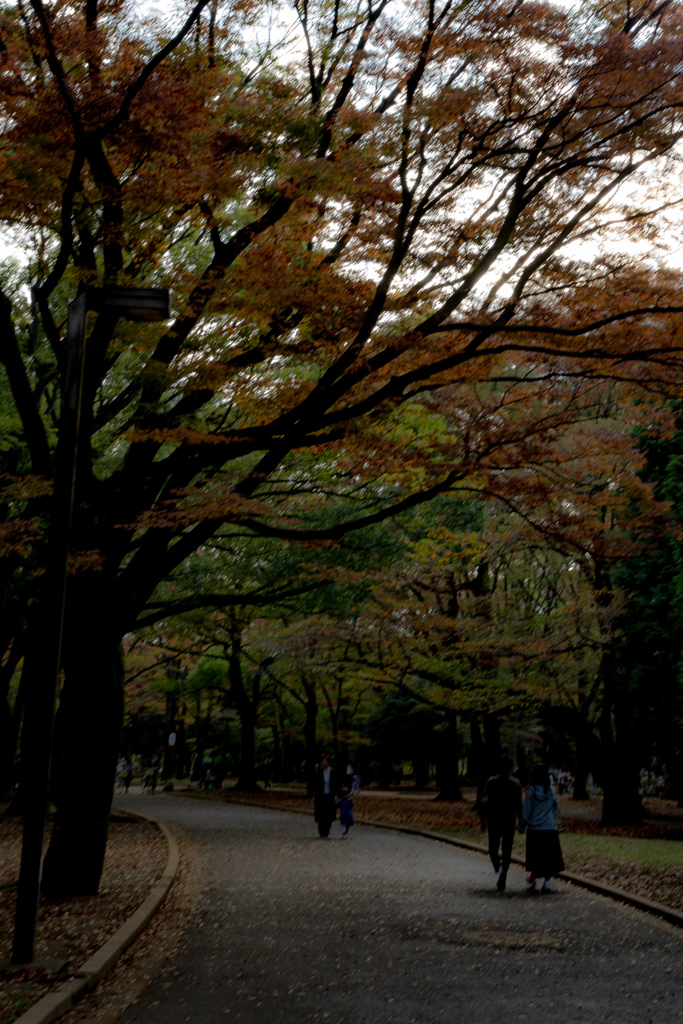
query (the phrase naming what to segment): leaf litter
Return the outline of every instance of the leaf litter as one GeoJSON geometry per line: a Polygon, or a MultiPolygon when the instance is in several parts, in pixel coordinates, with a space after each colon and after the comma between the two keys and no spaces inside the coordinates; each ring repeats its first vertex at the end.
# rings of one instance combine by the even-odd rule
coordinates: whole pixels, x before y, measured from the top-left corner
{"type": "MultiPolygon", "coordinates": [[[[36,957],[67,962],[58,974],[38,968],[28,967],[0,974],[0,1022],[10,1024],[46,994],[69,978],[135,911],[147,896],[166,864],[166,843],[156,827],[150,822],[112,815],[100,891],[96,896],[49,900],[41,898],[36,936],[36,957]]],[[[0,817],[0,960],[9,960],[11,956],[16,890],[21,850],[22,822],[20,817],[0,817]]],[[[46,846],[49,839],[50,825],[46,838],[46,846]]]]}

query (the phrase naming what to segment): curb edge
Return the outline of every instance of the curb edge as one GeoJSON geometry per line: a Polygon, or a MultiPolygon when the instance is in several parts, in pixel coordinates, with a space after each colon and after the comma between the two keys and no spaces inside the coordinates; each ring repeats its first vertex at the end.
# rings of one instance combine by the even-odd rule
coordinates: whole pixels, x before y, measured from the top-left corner
{"type": "Polygon", "coordinates": [[[144,813],[131,811],[127,808],[112,806],[112,811],[121,812],[153,823],[166,839],[168,854],[166,866],[160,878],[141,905],[79,969],[75,971],[70,980],[66,981],[41,999],[22,1015],[15,1020],[14,1024],[49,1024],[71,1008],[83,994],[93,989],[144,929],[150,921],[168,894],[178,871],[180,860],[180,854],[177,842],[164,822],[144,813]]]}

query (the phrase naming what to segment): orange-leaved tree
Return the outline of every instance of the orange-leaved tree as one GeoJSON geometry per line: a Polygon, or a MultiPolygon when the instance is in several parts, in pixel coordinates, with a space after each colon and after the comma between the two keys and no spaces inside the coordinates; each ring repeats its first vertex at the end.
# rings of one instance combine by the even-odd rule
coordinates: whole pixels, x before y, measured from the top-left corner
{"type": "MultiPolygon", "coordinates": [[[[91,286],[172,286],[176,312],[169,326],[123,325],[101,311],[89,329],[58,732],[58,813],[43,880],[54,893],[94,891],[98,885],[121,715],[121,636],[134,625],[157,585],[221,526],[312,542],[329,540],[467,482],[496,454],[523,402],[471,420],[491,381],[514,377],[520,389],[557,388],[557,413],[574,377],[615,378],[636,389],[669,385],[680,369],[680,278],[656,266],[654,248],[671,236],[670,212],[680,200],[670,168],[683,125],[680,6],[667,0],[565,6],[551,2],[347,0],[206,0],[180,5],[167,24],[141,20],[124,0],[63,4],[35,0],[0,7],[2,134],[0,217],[27,259],[0,296],[3,391],[22,425],[21,456],[8,467],[3,534],[38,571],[44,558],[43,538],[64,380],[67,302],[91,286]]],[[[48,610],[37,599],[27,636],[39,637],[48,610]]],[[[31,658],[26,659],[23,690],[31,699],[31,658]]]]}

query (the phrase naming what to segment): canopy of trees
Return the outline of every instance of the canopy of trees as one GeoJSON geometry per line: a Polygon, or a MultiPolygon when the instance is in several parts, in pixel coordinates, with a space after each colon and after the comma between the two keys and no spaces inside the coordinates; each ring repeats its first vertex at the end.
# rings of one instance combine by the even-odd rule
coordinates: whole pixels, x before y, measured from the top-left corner
{"type": "MultiPolygon", "coordinates": [[[[256,573],[239,592],[225,562],[201,599],[182,590],[182,575],[213,538],[333,544],[353,531],[389,522],[439,495],[493,501],[558,551],[537,556],[527,537],[505,558],[507,541],[481,536],[449,572],[419,562],[421,547],[445,542],[422,527],[410,537],[415,578],[392,584],[390,620],[410,583],[402,630],[387,627],[392,679],[409,670],[440,691],[437,704],[461,714],[461,643],[473,688],[500,687],[499,661],[518,650],[535,611],[557,638],[567,635],[568,608],[582,605],[570,556],[580,558],[604,621],[613,611],[608,572],[620,545],[636,543],[653,522],[652,486],[638,475],[633,430],[655,424],[664,437],[681,371],[681,276],[664,263],[681,197],[674,171],[682,123],[681,7],[669,2],[565,5],[504,0],[255,3],[208,0],[180,6],[166,24],[137,17],[134,4],[105,0],[70,5],[33,1],[0,5],[2,135],[0,219],[24,256],[3,265],[0,307],[2,523],[3,685],[24,665],[15,719],[32,692],[32,657],[51,613],[40,592],[65,370],[68,303],[87,287],[120,286],[172,287],[176,313],[169,325],[127,325],[101,311],[89,323],[55,774],[58,815],[44,877],[53,893],[97,889],[122,718],[122,637],[162,615],[169,588],[180,587],[185,604],[244,607],[265,597],[256,573]],[[453,630],[446,619],[505,579],[505,599],[453,630]],[[416,651],[404,642],[425,614],[437,651],[416,651]],[[495,652],[486,653],[474,634],[482,620],[495,622],[495,652]],[[88,763],[87,789],[69,789],[88,763]],[[84,801],[94,810],[89,824],[79,814],[84,801]]],[[[278,579],[271,596],[282,602],[303,580],[278,579]]],[[[327,579],[335,562],[323,550],[319,579],[327,579]]],[[[496,513],[486,514],[486,531],[496,534],[496,513]]],[[[388,658],[375,643],[377,673],[388,658]]],[[[595,635],[581,649],[603,650],[595,635]]],[[[581,671],[598,672],[587,654],[581,671]]]]}

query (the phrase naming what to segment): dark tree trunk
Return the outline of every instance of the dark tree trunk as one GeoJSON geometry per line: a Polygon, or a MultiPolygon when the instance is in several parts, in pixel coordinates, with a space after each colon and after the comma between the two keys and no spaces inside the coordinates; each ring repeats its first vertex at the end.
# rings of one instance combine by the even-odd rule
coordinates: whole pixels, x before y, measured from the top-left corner
{"type": "Polygon", "coordinates": [[[667,785],[665,796],[677,802],[677,807],[683,807],[683,686],[679,685],[679,693],[677,701],[673,704],[670,727],[666,736],[666,767],[667,785]]]}
{"type": "MultiPolygon", "coordinates": [[[[99,622],[83,611],[78,621],[79,631],[66,648],[64,662],[65,676],[57,716],[53,778],[53,789],[57,810],[51,841],[44,861],[42,891],[51,898],[94,894],[98,891],[107,841],[109,815],[123,720],[123,659],[119,639],[102,631],[102,621],[108,621],[103,608],[99,622]]],[[[94,612],[96,605],[92,602],[89,610],[94,612]]]]}
{"type": "Polygon", "coordinates": [[[487,777],[495,773],[502,754],[499,719],[496,713],[486,713],[483,718],[483,722],[484,738],[486,750],[486,769],[487,777]]]}
{"type": "Polygon", "coordinates": [[[668,791],[666,795],[677,802],[677,806],[683,807],[683,733],[680,728],[672,729],[671,755],[670,762],[667,766],[668,770],[668,791]]]}
{"type": "Polygon", "coordinates": [[[332,728],[332,763],[337,770],[341,770],[341,755],[339,739],[339,730],[338,726],[339,716],[330,709],[330,720],[332,728]]]}
{"type": "Polygon", "coordinates": [[[430,763],[428,755],[421,755],[415,757],[413,761],[413,770],[415,781],[415,786],[418,790],[427,788],[430,780],[430,763]]]}
{"type": "Polygon", "coordinates": [[[291,735],[288,731],[283,737],[283,761],[281,782],[292,782],[297,776],[297,767],[295,763],[295,755],[292,743],[291,735]]]}
{"type": "Polygon", "coordinates": [[[528,783],[530,777],[527,751],[520,739],[516,747],[517,777],[524,788],[528,783]]]}
{"type": "Polygon", "coordinates": [[[0,794],[10,793],[12,787],[13,777],[13,765],[16,748],[16,736],[13,725],[12,716],[6,696],[0,695],[0,794]]]}
{"type": "Polygon", "coordinates": [[[580,711],[577,725],[575,737],[575,758],[573,800],[587,800],[589,796],[587,785],[587,781],[590,768],[589,739],[589,724],[586,717],[580,711]]]}
{"type": "Polygon", "coordinates": [[[471,743],[469,758],[469,774],[476,780],[477,790],[477,798],[479,798],[483,792],[486,781],[488,777],[486,762],[486,754],[481,734],[480,726],[477,720],[473,719],[470,721],[471,743]]]}
{"type": "MultiPolygon", "coordinates": [[[[634,707],[615,651],[607,649],[603,652],[595,685],[596,691],[602,687],[602,703],[599,722],[601,745],[600,753],[601,757],[600,774],[604,793],[602,823],[606,825],[637,825],[642,821],[643,811],[639,788],[638,742],[636,717],[638,709],[634,707]]],[[[598,599],[598,604],[608,608],[612,601],[611,582],[603,561],[599,557],[595,563],[597,591],[603,593],[598,599]]]]}
{"type": "Polygon", "coordinates": [[[256,739],[257,713],[260,697],[260,671],[254,673],[251,697],[247,691],[242,670],[241,655],[241,634],[239,625],[235,623],[232,633],[232,641],[229,660],[230,670],[230,690],[240,721],[240,755],[239,774],[235,789],[242,791],[255,792],[259,790],[256,771],[256,739]]]}
{"type": "Polygon", "coordinates": [[[312,798],[315,788],[315,767],[317,759],[317,725],[318,705],[314,686],[305,683],[306,698],[305,709],[304,738],[305,742],[305,759],[307,795],[312,798]]]}
{"type": "Polygon", "coordinates": [[[205,747],[205,730],[201,710],[201,690],[197,690],[195,696],[195,732],[196,738],[195,757],[199,765],[203,764],[205,747]]]}
{"type": "Polygon", "coordinates": [[[239,751],[233,741],[232,726],[231,720],[227,718],[223,735],[223,749],[226,755],[226,762],[225,766],[227,771],[227,756],[231,760],[233,767],[239,764],[239,751]]]}
{"type": "Polygon", "coordinates": [[[602,825],[638,825],[642,822],[643,814],[642,800],[639,791],[639,782],[638,769],[634,769],[627,758],[616,757],[606,774],[604,790],[602,825]]]}
{"type": "Polygon", "coordinates": [[[19,645],[15,640],[10,649],[5,663],[0,669],[0,794],[10,792],[14,779],[14,760],[17,744],[17,733],[12,713],[9,704],[9,688],[15,670],[19,662],[22,653],[19,645]]]}
{"type": "Polygon", "coordinates": [[[30,643],[24,660],[15,703],[12,713],[12,731],[16,738],[17,746],[22,749],[17,750],[17,758],[13,766],[13,779],[15,786],[10,804],[4,813],[9,816],[20,816],[24,814],[24,801],[23,797],[26,786],[31,784],[25,779],[27,759],[31,759],[29,753],[30,739],[23,734],[26,726],[24,713],[26,704],[25,695],[32,690],[31,681],[31,676],[34,669],[34,655],[37,648],[37,643],[30,643]]]}
{"type": "Polygon", "coordinates": [[[392,779],[393,771],[393,765],[388,759],[382,758],[379,763],[377,771],[377,785],[379,790],[387,790],[389,787],[392,779]]]}
{"type": "Polygon", "coordinates": [[[673,798],[677,800],[677,807],[683,807],[683,755],[679,752],[675,760],[674,767],[672,787],[673,791],[673,798]]]}
{"type": "MultiPolygon", "coordinates": [[[[23,720],[25,705],[25,697],[27,682],[27,664],[30,659],[25,656],[15,702],[12,712],[11,733],[15,738],[15,748],[22,746],[23,720]]],[[[18,816],[23,814],[23,803],[22,788],[23,790],[21,759],[17,751],[17,759],[12,768],[12,777],[14,788],[10,804],[5,813],[9,816],[18,816]]]]}
{"type": "Polygon", "coordinates": [[[26,661],[25,660],[22,668],[22,672],[12,713],[13,725],[15,734],[18,738],[21,734],[22,724],[22,720],[25,707],[25,696],[26,686],[24,678],[24,673],[26,661]]]}
{"type": "Polygon", "coordinates": [[[582,670],[578,679],[578,702],[575,733],[575,758],[573,800],[585,800],[589,798],[587,786],[588,775],[591,768],[591,756],[593,745],[593,736],[590,721],[591,709],[597,697],[603,678],[599,672],[591,686],[588,680],[588,674],[582,670]]]}
{"type": "Polygon", "coordinates": [[[345,767],[342,762],[339,734],[341,713],[343,705],[342,701],[343,677],[340,671],[336,671],[332,694],[324,685],[323,692],[330,721],[332,736],[331,742],[332,748],[332,764],[338,771],[342,771],[345,767]]]}
{"type": "Polygon", "coordinates": [[[275,721],[271,723],[271,731],[273,739],[273,747],[272,778],[274,782],[280,782],[282,777],[283,769],[283,756],[280,727],[278,723],[275,721]]]}
{"type": "Polygon", "coordinates": [[[255,737],[257,722],[256,716],[249,705],[238,711],[240,719],[240,757],[239,774],[235,789],[248,792],[255,792],[259,790],[256,768],[256,741],[255,737]]]}
{"type": "Polygon", "coordinates": [[[457,714],[447,714],[448,727],[442,735],[441,755],[439,767],[439,779],[440,791],[435,800],[440,801],[462,801],[463,798],[459,783],[459,744],[457,720],[457,714]]]}
{"type": "Polygon", "coordinates": [[[186,764],[188,760],[185,730],[185,721],[181,717],[177,724],[177,737],[175,751],[175,776],[177,780],[183,778],[188,774],[186,768],[186,764]]]}
{"type": "Polygon", "coordinates": [[[605,653],[602,659],[600,670],[604,685],[600,727],[603,759],[602,772],[604,798],[603,802],[602,825],[639,825],[643,816],[642,800],[639,791],[639,767],[634,756],[637,747],[630,708],[626,707],[623,694],[618,704],[614,698],[618,683],[614,658],[610,653],[605,653]]]}

